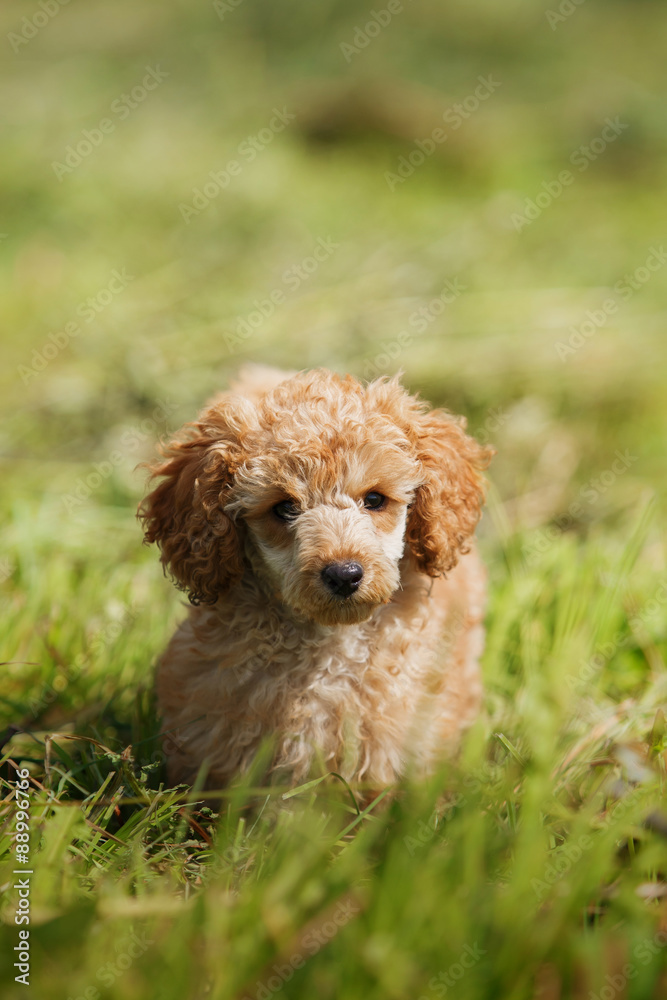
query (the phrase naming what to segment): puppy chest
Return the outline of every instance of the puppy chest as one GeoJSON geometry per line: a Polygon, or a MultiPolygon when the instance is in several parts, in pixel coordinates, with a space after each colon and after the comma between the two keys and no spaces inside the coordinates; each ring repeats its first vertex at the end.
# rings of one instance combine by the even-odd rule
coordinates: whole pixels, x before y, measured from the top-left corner
{"type": "Polygon", "coordinates": [[[278,680],[279,687],[286,681],[280,700],[283,704],[285,726],[291,727],[312,724],[314,728],[339,731],[349,726],[367,729],[386,716],[400,714],[410,715],[419,683],[416,644],[410,649],[406,642],[395,649],[378,649],[360,629],[356,635],[349,634],[314,649],[302,650],[291,671],[278,680]]]}

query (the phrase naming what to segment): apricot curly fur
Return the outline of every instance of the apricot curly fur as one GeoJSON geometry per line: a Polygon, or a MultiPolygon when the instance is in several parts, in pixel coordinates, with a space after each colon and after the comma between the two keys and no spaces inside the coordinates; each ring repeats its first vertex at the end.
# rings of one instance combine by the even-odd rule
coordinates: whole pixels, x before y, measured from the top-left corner
{"type": "Polygon", "coordinates": [[[172,781],[192,781],[204,763],[210,785],[223,785],[249,766],[264,739],[274,740],[272,772],[297,782],[320,767],[373,783],[391,782],[412,767],[426,773],[443,753],[451,752],[480,709],[481,689],[478,661],[482,646],[485,575],[472,539],[484,499],[483,473],[493,453],[465,433],[465,422],[406,393],[397,376],[379,378],[366,385],[323,369],[293,373],[250,365],[162,450],[162,460],[150,468],[157,485],[138,508],[147,541],[159,544],[163,566],[195,605],[170,642],[158,669],[158,701],[169,739],[166,747],[172,781]],[[350,592],[335,591],[324,569],[354,565],[362,572],[350,592]],[[273,508],[288,499],[294,516],[280,519],[273,508]],[[379,492],[383,503],[372,509],[365,497],[379,492]]]}

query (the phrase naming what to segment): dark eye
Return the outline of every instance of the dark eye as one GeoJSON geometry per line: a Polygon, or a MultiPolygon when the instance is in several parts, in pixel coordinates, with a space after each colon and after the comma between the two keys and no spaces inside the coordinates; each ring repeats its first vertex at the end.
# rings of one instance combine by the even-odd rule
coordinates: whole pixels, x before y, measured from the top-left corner
{"type": "Polygon", "coordinates": [[[289,500],[285,500],[276,504],[272,509],[275,515],[282,520],[291,520],[296,517],[297,517],[300,512],[296,502],[289,500]]]}
{"type": "Polygon", "coordinates": [[[375,491],[371,491],[364,497],[364,505],[367,509],[376,510],[382,508],[385,502],[385,496],[375,491]]]}

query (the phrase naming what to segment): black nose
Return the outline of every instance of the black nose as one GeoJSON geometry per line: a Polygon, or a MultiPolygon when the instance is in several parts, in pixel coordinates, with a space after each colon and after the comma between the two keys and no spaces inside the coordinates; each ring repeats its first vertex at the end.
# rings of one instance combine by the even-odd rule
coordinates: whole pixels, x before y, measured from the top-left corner
{"type": "Polygon", "coordinates": [[[363,568],[358,562],[346,562],[344,563],[331,563],[322,570],[321,575],[325,584],[333,594],[343,597],[348,597],[358,588],[363,576],[363,568]]]}

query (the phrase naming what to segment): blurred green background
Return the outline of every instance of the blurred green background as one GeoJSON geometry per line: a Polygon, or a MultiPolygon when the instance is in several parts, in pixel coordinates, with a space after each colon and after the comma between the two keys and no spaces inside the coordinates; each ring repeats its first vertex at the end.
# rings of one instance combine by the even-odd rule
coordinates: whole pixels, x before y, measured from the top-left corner
{"type": "MultiPolygon", "coordinates": [[[[371,11],[354,3],[248,0],[238,3],[102,3],[52,0],[58,13],[48,18],[28,3],[3,3],[1,211],[3,295],[3,453],[12,463],[3,488],[41,496],[57,516],[76,476],[107,457],[124,431],[150,416],[157,400],[171,400],[170,429],[189,419],[245,358],[300,368],[323,364],[362,375],[404,368],[408,385],[470,417],[472,428],[482,427],[491,408],[504,416],[492,434],[501,451],[493,476],[504,496],[523,510],[535,494],[535,518],[557,514],[571,476],[605,469],[617,445],[638,448],[642,460],[608,500],[613,506],[636,492],[636,478],[657,478],[665,395],[665,267],[623,300],[612,287],[643,264],[665,234],[665,49],[667,18],[663,4],[585,1],[567,16],[542,3],[405,3],[375,35],[371,11]],[[618,306],[575,353],[562,359],[556,349],[611,297],[618,306]],[[439,127],[448,137],[393,191],[387,177],[439,127]],[[409,318],[455,279],[464,290],[418,333],[409,318]],[[527,207],[568,168],[574,179],[530,224],[516,228],[527,207]],[[277,290],[285,297],[244,341],[235,336],[240,324],[277,290]],[[243,141],[268,129],[276,107],[295,117],[250,156],[243,141]],[[311,255],[320,239],[337,245],[305,280],[284,277],[311,255]],[[492,93],[457,119],[456,104],[471,108],[479,76],[496,82],[492,93]],[[184,221],[182,210],[209,183],[208,206],[184,221]],[[608,118],[625,126],[600,153],[596,144],[608,118]],[[241,168],[224,189],[210,179],[233,159],[241,168]],[[45,346],[73,321],[81,332],[63,347],[45,346]],[[133,277],[118,295],[105,293],[115,269],[133,277]],[[146,91],[141,84],[150,68],[165,76],[146,91]],[[102,296],[93,314],[82,304],[102,296]]],[[[153,449],[139,442],[95,493],[92,504],[133,504],[142,486],[129,469],[153,449]]]]}
{"type": "MultiPolygon", "coordinates": [[[[102,995],[181,997],[239,996],[321,905],[349,884],[364,888],[367,912],[284,989],[290,996],[439,997],[428,982],[478,939],[491,955],[458,990],[464,998],[585,997],[615,971],[614,956],[650,938],[665,915],[638,886],[661,884],[660,844],[635,863],[635,841],[605,828],[565,893],[561,884],[536,897],[529,883],[566,838],[580,834],[601,766],[615,772],[608,741],[648,740],[664,780],[664,732],[656,714],[665,701],[664,441],[667,412],[667,224],[666,6],[656,0],[506,0],[380,0],[373,8],[343,0],[117,1],[3,0],[0,16],[0,267],[2,520],[0,725],[35,732],[35,766],[44,784],[40,876],[35,895],[40,996],[80,995],[95,980],[110,932],[125,935],[129,918],[144,922],[159,945],[102,995]],[[203,842],[186,842],[177,807],[92,816],[117,839],[97,839],[70,810],[44,804],[97,793],[107,772],[38,763],[45,732],[88,733],[116,751],[156,736],[148,697],[154,660],[183,612],[180,597],[162,577],[156,552],[143,549],[134,514],[157,440],[180,426],[248,360],[300,369],[321,365],[367,377],[403,369],[406,386],[468,418],[471,430],[498,448],[480,540],[491,575],[485,732],[472,755],[492,761],[479,797],[470,799],[453,831],[412,856],[400,844],[431,816],[432,804],[394,821],[393,841],[362,841],[332,867],[323,828],[248,847],[249,857],[269,857],[261,879],[250,862],[189,905],[207,872],[193,861],[203,842]],[[591,903],[627,861],[620,901],[591,903]],[[593,928],[608,905],[616,907],[597,933],[581,937],[582,913],[593,928]]],[[[663,950],[629,996],[659,996],[663,950]]],[[[9,901],[2,913],[11,946],[14,932],[9,901]]],[[[244,839],[228,818],[234,850],[244,839]]]]}

